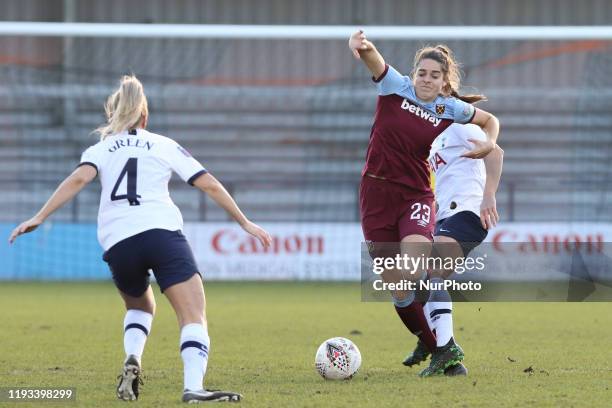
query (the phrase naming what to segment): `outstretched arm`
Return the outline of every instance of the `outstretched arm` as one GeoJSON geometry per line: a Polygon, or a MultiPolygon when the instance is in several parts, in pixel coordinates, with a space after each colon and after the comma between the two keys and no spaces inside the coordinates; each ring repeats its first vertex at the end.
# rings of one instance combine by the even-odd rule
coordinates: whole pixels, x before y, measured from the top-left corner
{"type": "Polygon", "coordinates": [[[484,162],[486,170],[486,180],[483,197],[480,210],[480,217],[483,228],[487,229],[487,230],[495,226],[499,220],[499,216],[496,207],[496,200],[495,196],[498,188],[501,176],[503,163],[503,150],[497,145],[492,152],[484,158],[484,162]]]}
{"type": "Polygon", "coordinates": [[[97,176],[97,170],[93,167],[89,165],[83,165],[75,169],[72,174],[65,179],[58,187],[48,200],[35,216],[24,222],[14,229],[9,238],[9,243],[13,243],[18,236],[35,230],[40,225],[53,213],[73,198],[89,183],[97,176]]]}
{"type": "Polygon", "coordinates": [[[254,236],[266,247],[270,246],[272,241],[270,235],[262,228],[248,220],[239,208],[234,200],[221,183],[213,176],[209,172],[198,177],[192,184],[209,196],[233,218],[245,231],[254,236]]]}
{"type": "Polygon", "coordinates": [[[359,30],[351,35],[349,39],[349,47],[356,58],[362,60],[375,78],[379,78],[385,70],[386,65],[385,61],[372,42],[367,39],[363,31],[359,30]]]}

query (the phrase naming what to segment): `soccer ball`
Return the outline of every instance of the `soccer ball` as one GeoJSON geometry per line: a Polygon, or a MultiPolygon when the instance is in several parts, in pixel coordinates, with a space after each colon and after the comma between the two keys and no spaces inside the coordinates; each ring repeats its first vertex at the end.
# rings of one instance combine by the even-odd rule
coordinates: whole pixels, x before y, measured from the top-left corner
{"type": "Polygon", "coordinates": [[[330,380],[350,379],[356,374],[361,364],[361,355],[359,350],[355,344],[348,339],[340,337],[334,337],[323,342],[318,349],[315,358],[315,366],[319,374],[324,378],[330,380]]]}

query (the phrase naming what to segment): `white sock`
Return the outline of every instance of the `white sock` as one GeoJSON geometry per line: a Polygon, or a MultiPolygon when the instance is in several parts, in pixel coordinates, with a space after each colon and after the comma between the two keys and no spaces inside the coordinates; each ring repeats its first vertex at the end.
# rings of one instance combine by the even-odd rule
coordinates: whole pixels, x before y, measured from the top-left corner
{"type": "Polygon", "coordinates": [[[431,306],[430,302],[428,302],[423,305],[423,311],[424,313],[429,327],[432,332],[436,329],[435,328],[432,321],[430,316],[431,310],[431,306]]]}
{"type": "Polygon", "coordinates": [[[181,329],[180,342],[181,355],[184,365],[184,388],[193,391],[203,389],[203,382],[207,367],[208,357],[210,346],[210,339],[208,335],[207,330],[202,324],[187,324],[181,329]]]}
{"type": "MultiPolygon", "coordinates": [[[[426,304],[426,315],[432,331],[435,330],[437,347],[445,346],[453,336],[452,304],[450,294],[445,290],[433,290],[430,295],[429,300],[426,304]]],[[[432,283],[441,283],[444,281],[440,278],[431,278],[432,283]]]]}
{"type": "Polygon", "coordinates": [[[433,330],[435,330],[436,336],[436,342],[438,347],[446,345],[453,336],[452,304],[451,302],[429,302],[426,304],[430,305],[431,310],[430,314],[434,314],[432,321],[433,330]]]}
{"type": "Polygon", "coordinates": [[[135,309],[131,309],[126,312],[124,320],[124,349],[126,354],[126,358],[131,355],[135,355],[139,362],[140,362],[144,349],[148,334],[150,333],[152,323],[153,315],[144,311],[135,309]]]}

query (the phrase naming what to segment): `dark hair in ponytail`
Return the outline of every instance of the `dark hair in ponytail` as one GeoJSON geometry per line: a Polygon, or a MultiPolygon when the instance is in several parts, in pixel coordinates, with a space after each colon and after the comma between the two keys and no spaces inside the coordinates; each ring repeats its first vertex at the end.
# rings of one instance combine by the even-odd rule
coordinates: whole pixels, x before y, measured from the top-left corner
{"type": "Polygon", "coordinates": [[[445,96],[451,96],[471,104],[487,99],[484,95],[480,94],[459,95],[458,90],[461,83],[461,79],[459,67],[450,48],[442,43],[433,47],[426,47],[422,48],[416,52],[414,60],[413,75],[416,71],[419,64],[423,59],[431,59],[440,63],[444,78],[445,84],[442,91],[445,96]]]}

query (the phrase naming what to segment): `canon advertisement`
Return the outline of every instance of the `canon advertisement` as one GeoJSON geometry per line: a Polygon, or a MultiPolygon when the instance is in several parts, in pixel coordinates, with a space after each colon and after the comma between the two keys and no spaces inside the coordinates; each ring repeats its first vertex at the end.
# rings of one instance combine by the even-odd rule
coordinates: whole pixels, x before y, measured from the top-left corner
{"type": "MultiPolygon", "coordinates": [[[[273,237],[273,245],[265,250],[253,239],[232,223],[187,223],[184,231],[191,243],[199,266],[207,280],[360,280],[361,250],[363,239],[361,228],[357,223],[307,223],[303,224],[271,223],[265,225],[273,237]]],[[[508,223],[491,230],[481,250],[487,252],[487,259],[492,263],[497,258],[505,260],[537,256],[547,254],[560,256],[539,259],[556,259],[561,262],[566,254],[570,255],[578,249],[584,253],[595,252],[606,253],[605,243],[612,241],[612,224],[590,223],[567,224],[563,223],[508,223]]],[[[500,267],[497,271],[500,277],[504,272],[521,273],[506,267],[500,267]]]]}

